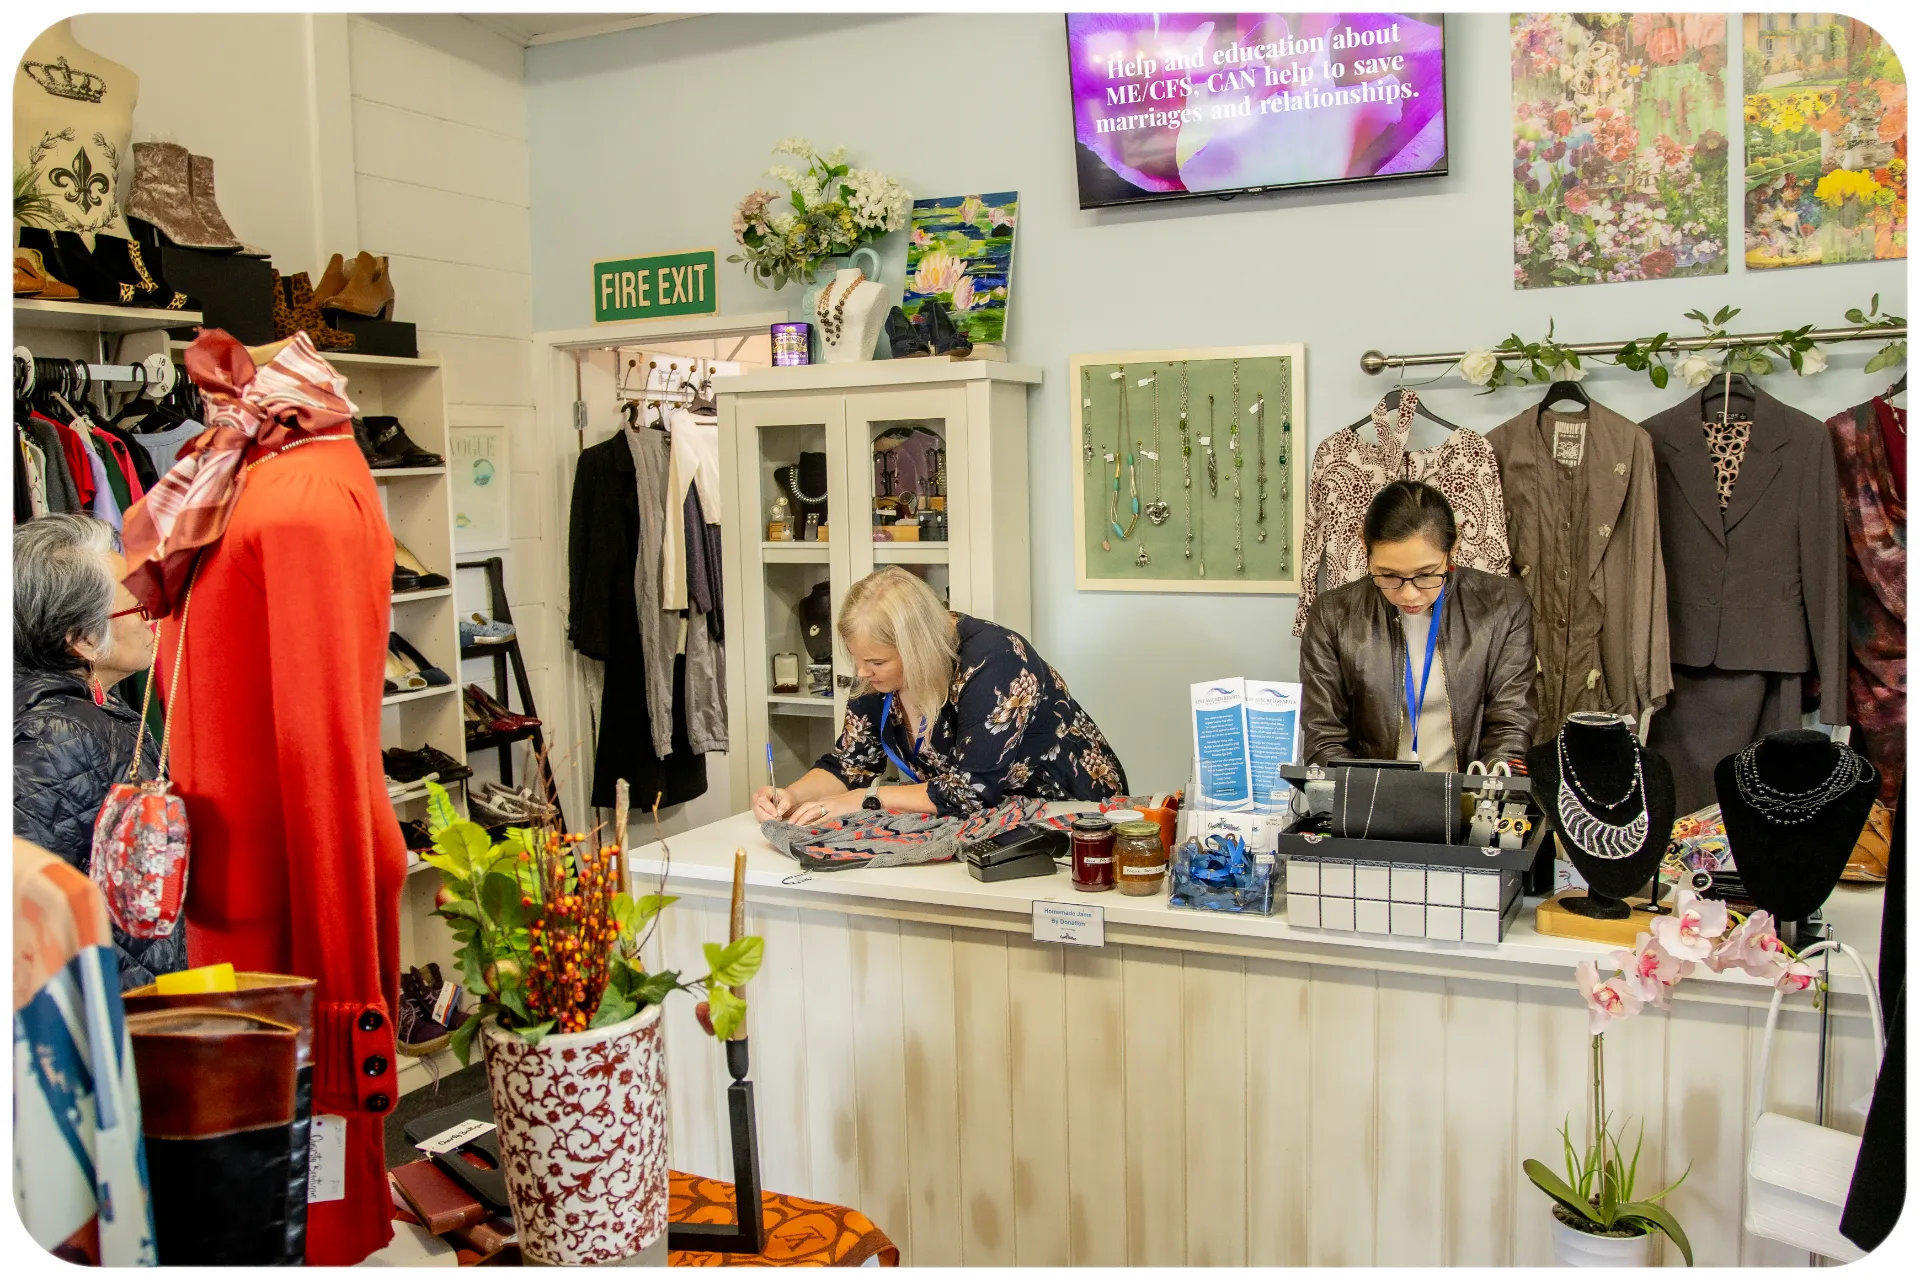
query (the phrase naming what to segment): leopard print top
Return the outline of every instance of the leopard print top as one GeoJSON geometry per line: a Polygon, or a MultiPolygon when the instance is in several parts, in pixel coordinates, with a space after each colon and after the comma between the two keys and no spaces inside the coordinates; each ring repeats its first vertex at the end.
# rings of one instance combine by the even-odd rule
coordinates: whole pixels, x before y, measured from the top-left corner
{"type": "Polygon", "coordinates": [[[1719,505],[1723,512],[1728,507],[1751,435],[1752,423],[1748,420],[1730,418],[1724,422],[1718,419],[1708,419],[1703,424],[1708,450],[1715,473],[1719,505]]]}

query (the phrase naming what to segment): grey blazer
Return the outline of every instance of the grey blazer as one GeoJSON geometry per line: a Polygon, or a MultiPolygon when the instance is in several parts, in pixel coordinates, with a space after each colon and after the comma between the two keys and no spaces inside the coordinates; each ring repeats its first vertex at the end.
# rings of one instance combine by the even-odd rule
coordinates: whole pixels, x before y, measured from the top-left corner
{"type": "Polygon", "coordinates": [[[1822,721],[1846,723],[1846,684],[1844,532],[1836,465],[1829,431],[1815,419],[1756,389],[1752,432],[1728,507],[1720,511],[1713,467],[1706,445],[1699,398],[1694,396],[1642,423],[1654,441],[1662,549],[1665,561],[1671,660],[1677,666],[1783,673],[1819,673],[1822,721]]]}

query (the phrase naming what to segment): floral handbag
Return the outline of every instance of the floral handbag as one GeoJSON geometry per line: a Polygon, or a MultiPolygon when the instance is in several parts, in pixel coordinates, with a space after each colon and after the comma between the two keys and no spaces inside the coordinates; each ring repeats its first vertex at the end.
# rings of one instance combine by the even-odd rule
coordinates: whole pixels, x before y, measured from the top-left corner
{"type": "MultiPolygon", "coordinates": [[[[140,716],[140,726],[128,779],[110,786],[93,829],[90,877],[104,896],[113,925],[128,937],[147,939],[171,935],[183,910],[189,867],[190,836],[184,800],[172,793],[166,769],[175,708],[168,706],[155,779],[143,781],[139,778],[147,717],[155,680],[149,671],[140,716]]],[[[184,599],[171,688],[179,695],[180,658],[184,655],[186,613],[191,601],[192,576],[184,599]]]]}

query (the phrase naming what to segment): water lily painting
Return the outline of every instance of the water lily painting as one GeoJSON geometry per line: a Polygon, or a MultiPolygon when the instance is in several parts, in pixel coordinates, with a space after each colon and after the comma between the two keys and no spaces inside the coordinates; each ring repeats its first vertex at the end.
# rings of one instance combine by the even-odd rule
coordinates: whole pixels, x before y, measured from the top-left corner
{"type": "Polygon", "coordinates": [[[1889,44],[1869,26],[1838,14],[1744,14],[1744,118],[1746,165],[1746,263],[1750,270],[1906,258],[1907,254],[1907,92],[1902,67],[1889,44]]]}
{"type": "Polygon", "coordinates": [[[912,210],[903,311],[914,318],[929,299],[936,299],[949,310],[954,324],[974,343],[1004,343],[1018,207],[1017,191],[915,200],[912,210]]]}
{"type": "Polygon", "coordinates": [[[1726,18],[1719,14],[1512,14],[1510,19],[1513,138],[1514,285],[1520,289],[1726,274],[1729,211],[1726,18]]]}

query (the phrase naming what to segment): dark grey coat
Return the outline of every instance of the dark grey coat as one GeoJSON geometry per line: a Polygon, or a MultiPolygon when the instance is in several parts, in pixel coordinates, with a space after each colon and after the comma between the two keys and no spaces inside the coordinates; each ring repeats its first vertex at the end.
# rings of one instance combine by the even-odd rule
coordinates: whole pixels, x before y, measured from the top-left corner
{"type": "Polygon", "coordinates": [[[1713,467],[1705,440],[1699,396],[1693,396],[1642,424],[1655,442],[1661,545],[1665,560],[1671,662],[1677,666],[1788,674],[1818,672],[1821,688],[1821,719],[1834,725],[1846,722],[1845,536],[1831,435],[1820,421],[1756,390],[1751,437],[1727,509],[1720,511],[1713,467]]]}
{"type": "MultiPolygon", "coordinates": [[[[111,693],[103,706],[94,705],[88,685],[75,673],[16,669],[13,740],[14,834],[52,852],[85,874],[90,869],[93,826],[110,785],[127,777],[139,735],[139,713],[111,693]]],[[[157,974],[187,968],[184,913],[170,936],[156,939],[133,938],[113,929],[122,990],[152,982],[157,974]]],[[[151,735],[142,744],[142,778],[156,777],[158,748],[151,735]]]]}

